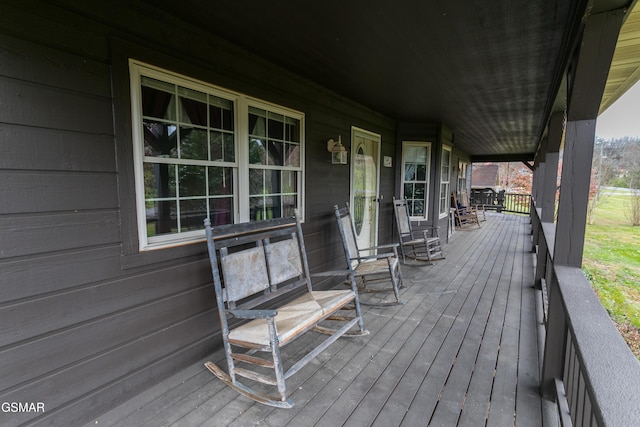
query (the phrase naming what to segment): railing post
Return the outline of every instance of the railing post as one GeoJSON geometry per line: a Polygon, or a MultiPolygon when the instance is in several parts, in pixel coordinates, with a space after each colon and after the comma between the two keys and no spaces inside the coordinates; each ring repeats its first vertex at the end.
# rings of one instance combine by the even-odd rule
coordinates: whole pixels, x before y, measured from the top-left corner
{"type": "Polygon", "coordinates": [[[553,401],[556,401],[555,379],[563,377],[565,347],[567,326],[565,316],[565,311],[562,305],[562,298],[557,281],[556,275],[552,273],[550,276],[552,282],[548,284],[549,294],[549,302],[543,364],[541,375],[541,391],[543,398],[553,401]]]}

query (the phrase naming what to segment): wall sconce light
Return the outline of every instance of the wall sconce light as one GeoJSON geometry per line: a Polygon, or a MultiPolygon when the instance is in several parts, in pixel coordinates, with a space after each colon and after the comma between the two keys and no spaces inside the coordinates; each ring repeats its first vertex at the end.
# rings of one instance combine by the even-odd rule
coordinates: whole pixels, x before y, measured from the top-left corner
{"type": "Polygon", "coordinates": [[[332,164],[347,164],[348,154],[345,148],[342,144],[341,139],[341,135],[339,135],[338,140],[334,141],[332,138],[327,141],[327,150],[332,153],[332,164]]]}

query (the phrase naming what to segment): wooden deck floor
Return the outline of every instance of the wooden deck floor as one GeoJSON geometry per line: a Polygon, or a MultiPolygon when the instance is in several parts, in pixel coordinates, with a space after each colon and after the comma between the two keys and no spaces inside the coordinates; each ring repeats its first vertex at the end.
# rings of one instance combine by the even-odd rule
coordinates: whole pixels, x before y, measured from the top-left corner
{"type": "MultiPolygon", "coordinates": [[[[254,426],[385,426],[537,426],[541,425],[541,402],[538,392],[538,353],[530,230],[528,217],[505,214],[489,214],[481,229],[455,232],[445,250],[446,259],[431,266],[403,265],[406,287],[401,294],[406,305],[390,307],[364,307],[366,327],[372,332],[369,337],[339,340],[287,382],[296,405],[293,409],[276,409],[257,404],[229,389],[199,363],[188,368],[89,424],[103,426],[254,426]]],[[[316,334],[308,334],[286,349],[289,353],[300,351],[316,334]]],[[[219,351],[210,358],[221,363],[224,356],[219,351]]],[[[362,295],[363,301],[380,296],[362,295]]]]}

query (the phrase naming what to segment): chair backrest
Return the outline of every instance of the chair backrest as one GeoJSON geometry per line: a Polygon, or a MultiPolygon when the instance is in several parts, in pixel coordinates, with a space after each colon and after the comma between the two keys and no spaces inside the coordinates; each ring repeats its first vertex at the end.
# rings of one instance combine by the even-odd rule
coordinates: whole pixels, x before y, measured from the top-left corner
{"type": "Polygon", "coordinates": [[[272,243],[268,242],[265,246],[265,250],[269,268],[269,282],[274,286],[295,278],[300,278],[304,276],[304,272],[299,242],[295,235],[291,235],[292,238],[272,243]]]}
{"type": "Polygon", "coordinates": [[[462,206],[466,207],[470,206],[468,196],[466,191],[461,191],[460,194],[460,202],[462,206]]]}
{"type": "Polygon", "coordinates": [[[232,253],[228,253],[228,247],[221,248],[219,252],[221,269],[226,284],[225,289],[226,293],[225,300],[229,302],[236,302],[256,293],[263,292],[268,289],[270,285],[265,254],[262,244],[252,248],[244,249],[238,252],[232,253]]]}
{"type": "Polygon", "coordinates": [[[348,258],[350,260],[358,259],[360,256],[354,226],[351,217],[348,204],[344,208],[339,208],[336,204],[334,207],[335,213],[337,220],[338,226],[343,243],[343,246],[345,250],[345,254],[348,258]]]}
{"type": "Polygon", "coordinates": [[[252,308],[278,296],[282,292],[305,284],[311,292],[311,282],[304,245],[301,225],[296,211],[296,216],[291,218],[282,218],[266,221],[226,225],[212,228],[209,221],[205,220],[208,247],[218,307],[222,314],[226,308],[252,308]]]}
{"type": "Polygon", "coordinates": [[[452,202],[451,203],[453,208],[455,208],[456,212],[456,213],[460,214],[459,209],[457,197],[455,192],[452,192],[451,194],[451,198],[452,202]]]}
{"type": "Polygon", "coordinates": [[[411,229],[411,225],[407,201],[403,199],[397,200],[394,196],[393,200],[395,217],[398,230],[400,236],[410,235],[412,230],[411,229]]]}

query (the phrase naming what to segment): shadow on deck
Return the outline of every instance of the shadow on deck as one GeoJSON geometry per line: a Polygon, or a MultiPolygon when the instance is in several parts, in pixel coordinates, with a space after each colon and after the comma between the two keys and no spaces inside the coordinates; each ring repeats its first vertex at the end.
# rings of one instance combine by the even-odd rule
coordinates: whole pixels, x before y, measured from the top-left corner
{"type": "MultiPolygon", "coordinates": [[[[255,403],[231,390],[207,371],[201,363],[193,365],[94,421],[88,425],[149,426],[173,425],[188,426],[255,425],[278,426],[402,425],[407,426],[513,426],[542,426],[542,405],[539,393],[539,365],[529,217],[506,214],[489,214],[481,229],[455,232],[444,249],[446,258],[431,266],[403,265],[406,289],[402,290],[403,307],[363,307],[366,327],[372,332],[369,337],[339,340],[288,381],[295,404],[293,409],[276,409],[255,403]]],[[[285,349],[289,352],[299,352],[316,337],[311,332],[285,349]]],[[[209,358],[225,366],[220,350],[209,358]]],[[[365,294],[361,300],[380,297],[375,294],[365,294]]]]}

